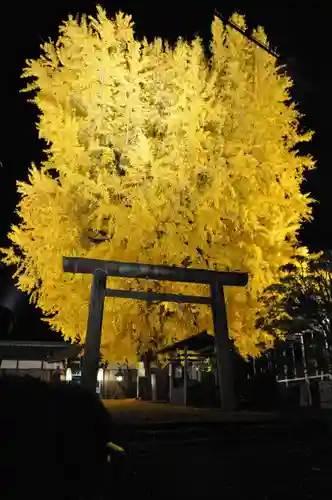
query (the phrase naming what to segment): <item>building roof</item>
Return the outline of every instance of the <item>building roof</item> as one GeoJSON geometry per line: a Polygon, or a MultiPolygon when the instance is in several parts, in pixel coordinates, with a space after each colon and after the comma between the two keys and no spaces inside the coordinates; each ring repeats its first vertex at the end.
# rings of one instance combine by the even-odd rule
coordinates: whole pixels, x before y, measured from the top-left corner
{"type": "Polygon", "coordinates": [[[64,361],[62,360],[74,358],[80,355],[83,347],[79,344],[71,344],[64,342],[48,342],[26,341],[0,341],[0,359],[13,360],[33,360],[53,362],[64,361]]]}
{"type": "Polygon", "coordinates": [[[208,350],[213,350],[214,346],[214,337],[206,332],[208,331],[204,331],[200,333],[192,336],[188,338],[169,345],[156,352],[159,354],[164,354],[173,352],[179,350],[183,350],[187,348],[187,350],[196,352],[200,352],[208,350]]]}

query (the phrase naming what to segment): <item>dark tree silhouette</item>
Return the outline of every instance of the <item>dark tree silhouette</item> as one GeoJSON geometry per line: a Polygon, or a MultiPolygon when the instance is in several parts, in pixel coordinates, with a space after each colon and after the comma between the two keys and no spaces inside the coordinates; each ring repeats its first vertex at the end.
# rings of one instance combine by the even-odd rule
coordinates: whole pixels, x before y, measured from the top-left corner
{"type": "Polygon", "coordinates": [[[262,318],[258,318],[258,323],[270,332],[281,331],[284,335],[291,334],[301,334],[313,337],[325,345],[325,353],[330,359],[330,346],[332,342],[332,252],[328,251],[314,257],[297,257],[294,263],[283,267],[284,275],[280,282],[268,288],[263,297],[268,313],[262,318]]]}
{"type": "Polygon", "coordinates": [[[29,377],[0,376],[0,418],[1,440],[0,454],[1,490],[2,498],[20,498],[27,497],[36,498],[88,499],[101,498],[105,488],[112,485],[108,455],[107,442],[114,441],[114,427],[107,411],[95,395],[84,392],[81,388],[61,383],[48,383],[29,377]]]}

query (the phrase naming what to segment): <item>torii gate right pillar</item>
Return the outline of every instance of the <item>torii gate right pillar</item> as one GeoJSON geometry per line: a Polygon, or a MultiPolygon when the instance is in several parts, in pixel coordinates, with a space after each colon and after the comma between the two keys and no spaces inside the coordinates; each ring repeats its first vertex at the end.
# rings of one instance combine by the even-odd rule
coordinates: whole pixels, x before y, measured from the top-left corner
{"type": "Polygon", "coordinates": [[[217,361],[218,384],[220,397],[220,404],[222,409],[228,411],[234,411],[237,407],[237,401],[235,387],[234,358],[234,348],[233,343],[229,337],[228,328],[225,299],[223,286],[216,280],[211,286],[211,303],[214,327],[215,339],[215,349],[217,361]]]}

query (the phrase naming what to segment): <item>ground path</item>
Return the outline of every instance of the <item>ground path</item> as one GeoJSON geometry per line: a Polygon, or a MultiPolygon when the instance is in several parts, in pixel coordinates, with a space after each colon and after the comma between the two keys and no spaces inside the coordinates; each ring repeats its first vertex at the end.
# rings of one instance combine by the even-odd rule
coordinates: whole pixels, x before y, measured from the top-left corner
{"type": "Polygon", "coordinates": [[[114,421],[121,425],[132,468],[132,482],[126,482],[128,499],[132,492],[143,494],[145,499],[154,498],[159,500],[165,498],[199,499],[219,498],[225,500],[236,498],[261,500],[284,499],[327,499],[331,497],[330,462],[332,451],[329,419],[308,413],[280,414],[252,412],[224,413],[218,410],[205,410],[172,406],[166,403],[155,403],[132,400],[113,400],[104,402],[114,421]]]}

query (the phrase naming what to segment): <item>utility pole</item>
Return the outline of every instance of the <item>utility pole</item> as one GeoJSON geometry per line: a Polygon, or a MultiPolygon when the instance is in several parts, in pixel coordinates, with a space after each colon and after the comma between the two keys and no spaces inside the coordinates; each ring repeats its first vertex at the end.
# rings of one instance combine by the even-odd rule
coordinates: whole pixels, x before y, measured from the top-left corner
{"type": "MultiPolygon", "coordinates": [[[[250,33],[239,26],[230,19],[225,17],[216,10],[215,9],[215,14],[221,19],[224,24],[229,26],[253,43],[273,57],[278,60],[282,59],[282,56],[272,49],[258,40],[252,35],[250,33]]],[[[295,83],[300,84],[300,89],[307,93],[312,93],[318,91],[308,80],[303,78],[299,73],[295,59],[287,57],[288,58],[284,58],[286,64],[294,78],[295,83]]]]}

